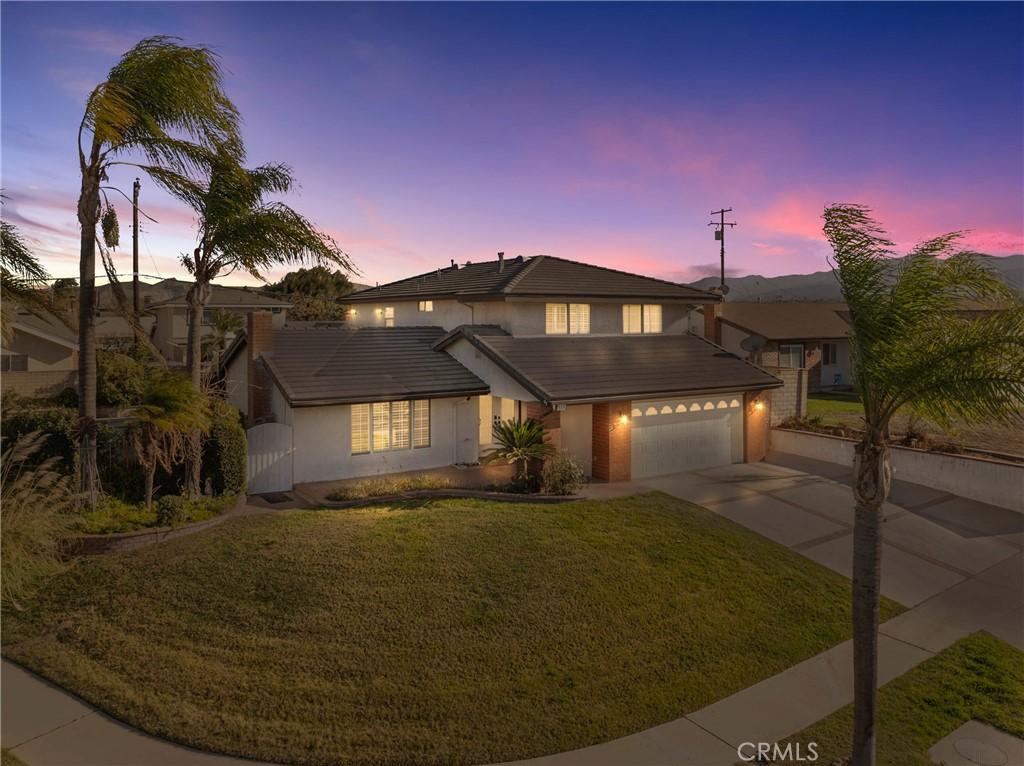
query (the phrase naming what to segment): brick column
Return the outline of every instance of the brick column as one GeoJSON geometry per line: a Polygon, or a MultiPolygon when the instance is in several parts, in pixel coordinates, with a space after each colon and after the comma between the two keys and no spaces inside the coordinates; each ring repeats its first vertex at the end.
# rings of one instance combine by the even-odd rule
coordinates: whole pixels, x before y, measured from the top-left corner
{"type": "Polygon", "coordinates": [[[744,395],[744,462],[760,462],[767,456],[769,441],[771,406],[770,392],[750,392],[744,395]]]}
{"type": "Polygon", "coordinates": [[[247,335],[246,340],[248,380],[248,411],[249,425],[254,425],[272,419],[272,382],[268,371],[260,358],[262,353],[271,349],[273,338],[272,312],[267,311],[256,311],[247,313],[247,335]]]}
{"type": "Polygon", "coordinates": [[[631,438],[632,420],[630,416],[630,400],[595,404],[592,408],[592,474],[594,478],[610,482],[629,481],[631,477],[631,438]]]}

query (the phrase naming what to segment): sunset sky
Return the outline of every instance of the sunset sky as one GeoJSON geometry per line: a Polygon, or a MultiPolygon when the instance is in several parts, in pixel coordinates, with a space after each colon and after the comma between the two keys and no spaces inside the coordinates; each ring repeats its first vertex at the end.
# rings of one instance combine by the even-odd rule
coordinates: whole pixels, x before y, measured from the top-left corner
{"type": "MultiPolygon", "coordinates": [[[[828,201],[855,201],[872,205],[901,245],[951,229],[973,229],[968,245],[996,255],[1024,252],[1024,4],[454,4],[77,4],[4,2],[2,12],[2,216],[20,228],[54,276],[77,276],[77,162],[75,136],[87,94],[125,50],[144,36],[168,34],[214,48],[221,55],[227,92],[242,112],[250,164],[278,161],[291,165],[302,187],[288,201],[336,238],[362,272],[357,282],[384,282],[458,261],[491,259],[499,249],[511,255],[545,253],[684,281],[717,271],[717,246],[707,225],[710,210],[730,205],[739,224],[729,235],[728,265],[733,273],[787,274],[826,269],[819,214],[828,201]]],[[[195,245],[193,217],[142,177],[142,208],[160,222],[143,227],[142,270],[154,276],[183,275],[178,258],[195,245]]],[[[120,261],[130,271],[129,207],[122,202],[120,261]]],[[[133,173],[122,167],[112,181],[130,194],[133,173]]]]}

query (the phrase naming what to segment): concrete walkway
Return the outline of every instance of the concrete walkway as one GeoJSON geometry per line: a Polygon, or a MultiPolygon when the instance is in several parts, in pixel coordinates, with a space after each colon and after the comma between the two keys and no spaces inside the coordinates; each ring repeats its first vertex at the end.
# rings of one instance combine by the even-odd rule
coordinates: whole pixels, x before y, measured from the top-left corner
{"type": "MultiPolygon", "coordinates": [[[[880,684],[897,677],[964,636],[983,628],[1024,650],[1024,515],[951,496],[926,487],[896,483],[892,502],[886,509],[883,593],[912,608],[882,626],[880,684]]],[[[851,643],[846,642],[690,715],[636,734],[591,747],[521,762],[535,766],[730,766],[737,761],[736,746],[745,741],[779,741],[853,701],[851,643]]],[[[777,454],[768,463],[733,466],[649,480],[642,484],[593,487],[592,495],[658,489],[705,506],[845,575],[851,570],[852,497],[844,482],[849,468],[777,454]]],[[[196,752],[137,732],[8,662],[3,663],[2,743],[31,766],[241,766],[255,762],[196,752]]]]}

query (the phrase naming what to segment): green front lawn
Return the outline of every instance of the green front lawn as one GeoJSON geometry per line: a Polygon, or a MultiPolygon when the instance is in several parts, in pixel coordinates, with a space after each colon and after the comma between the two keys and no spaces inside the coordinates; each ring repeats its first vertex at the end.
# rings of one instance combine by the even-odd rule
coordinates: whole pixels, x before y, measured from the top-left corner
{"type": "MultiPolygon", "coordinates": [[[[882,687],[879,696],[877,753],[879,766],[933,766],[927,752],[935,743],[971,719],[975,719],[1018,737],[1024,737],[1024,653],[986,633],[977,633],[960,641],[907,673],[882,687]]],[[[818,743],[818,763],[827,763],[850,754],[853,710],[848,706],[792,737],[793,743],[818,743]]]]}
{"type": "MultiPolygon", "coordinates": [[[[4,615],[4,653],[141,729],[202,748],[280,762],[368,764],[487,763],[561,751],[621,736],[690,713],[848,638],[850,589],[847,579],[702,508],[657,493],[624,499],[553,506],[449,499],[342,511],[293,512],[235,519],[206,532],[128,554],[87,559],[51,585],[28,613],[4,615]]],[[[901,608],[886,600],[884,620],[901,608]]]]}

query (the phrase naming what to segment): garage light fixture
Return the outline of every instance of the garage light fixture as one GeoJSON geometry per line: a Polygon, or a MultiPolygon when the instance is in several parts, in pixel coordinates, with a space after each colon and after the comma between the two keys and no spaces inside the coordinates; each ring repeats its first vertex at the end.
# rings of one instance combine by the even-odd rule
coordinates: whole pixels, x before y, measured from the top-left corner
{"type": "Polygon", "coordinates": [[[755,402],[754,406],[754,410],[759,413],[763,411],[765,407],[764,402],[759,400],[755,402]]]}
{"type": "Polygon", "coordinates": [[[629,415],[625,411],[620,411],[618,418],[618,423],[621,425],[628,425],[630,421],[629,415]]]}

